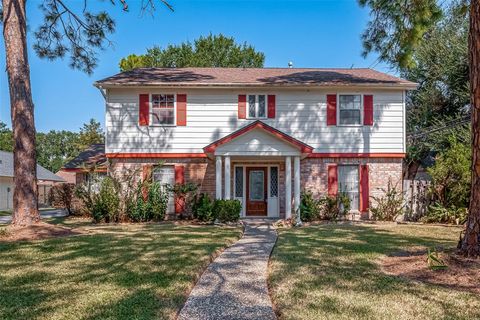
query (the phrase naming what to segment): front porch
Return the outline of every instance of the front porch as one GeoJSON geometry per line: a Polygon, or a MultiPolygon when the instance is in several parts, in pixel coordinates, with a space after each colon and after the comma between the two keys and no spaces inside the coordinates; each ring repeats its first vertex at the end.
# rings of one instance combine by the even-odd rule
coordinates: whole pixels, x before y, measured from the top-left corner
{"type": "Polygon", "coordinates": [[[307,156],[313,148],[271,127],[260,121],[257,121],[217,141],[204,148],[208,156],[215,159],[215,198],[220,199],[238,199],[242,204],[242,210],[241,217],[258,218],[291,218],[293,213],[298,211],[300,206],[301,164],[301,159],[307,156]]]}

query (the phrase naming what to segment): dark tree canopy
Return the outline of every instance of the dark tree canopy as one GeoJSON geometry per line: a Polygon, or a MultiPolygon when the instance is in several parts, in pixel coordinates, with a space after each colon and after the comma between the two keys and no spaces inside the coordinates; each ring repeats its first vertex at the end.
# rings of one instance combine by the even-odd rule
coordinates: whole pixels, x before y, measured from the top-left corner
{"type": "Polygon", "coordinates": [[[388,62],[402,69],[410,67],[414,65],[413,54],[416,48],[421,42],[425,33],[442,17],[442,11],[436,0],[358,0],[360,5],[369,7],[371,19],[362,37],[364,49],[363,54],[365,56],[372,52],[377,52],[381,61],[388,62]]]}
{"type": "Polygon", "coordinates": [[[420,84],[418,89],[409,93],[407,103],[407,132],[411,133],[414,138],[409,141],[408,152],[410,158],[420,160],[428,153],[440,151],[449,147],[450,136],[455,136],[457,140],[469,144],[470,137],[468,123],[470,101],[469,88],[468,47],[468,33],[469,19],[462,3],[456,2],[445,8],[445,12],[442,19],[435,24],[424,36],[425,40],[419,43],[412,55],[414,64],[411,68],[405,69],[401,72],[402,77],[420,84]],[[420,134],[435,128],[443,128],[448,128],[428,135],[420,134]],[[457,121],[463,118],[467,121],[457,121]]]}
{"type": "Polygon", "coordinates": [[[265,55],[261,52],[256,51],[253,46],[246,43],[240,44],[236,43],[233,37],[227,37],[221,34],[217,35],[211,34],[205,37],[202,36],[195,40],[193,44],[189,42],[185,42],[178,45],[170,45],[163,49],[157,46],[147,49],[146,53],[142,55],[138,55],[132,54],[122,59],[119,64],[121,71],[125,71],[140,67],[226,67],[263,67],[265,59],[265,55]]]}

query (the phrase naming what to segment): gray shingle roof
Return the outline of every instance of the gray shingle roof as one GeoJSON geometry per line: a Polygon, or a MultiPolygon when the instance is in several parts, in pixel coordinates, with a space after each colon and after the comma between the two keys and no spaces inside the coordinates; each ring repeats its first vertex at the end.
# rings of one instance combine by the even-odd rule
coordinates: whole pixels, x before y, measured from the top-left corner
{"type": "Polygon", "coordinates": [[[105,144],[92,144],[86,149],[73,159],[66,163],[62,168],[68,169],[83,168],[85,164],[100,166],[105,166],[107,161],[105,154],[105,144]]]}
{"type": "MultiPolygon", "coordinates": [[[[4,151],[0,151],[0,177],[14,177],[13,153],[4,151]]],[[[37,180],[43,180],[60,182],[64,182],[65,180],[48,170],[41,166],[37,164],[37,180]]]]}
{"type": "Polygon", "coordinates": [[[352,85],[363,86],[375,86],[405,88],[414,89],[418,84],[371,69],[365,68],[354,68],[348,69],[334,68],[218,68],[138,68],[94,82],[97,87],[122,86],[200,86],[204,87],[249,86],[285,86],[289,87],[302,86],[348,86],[352,85]]]}

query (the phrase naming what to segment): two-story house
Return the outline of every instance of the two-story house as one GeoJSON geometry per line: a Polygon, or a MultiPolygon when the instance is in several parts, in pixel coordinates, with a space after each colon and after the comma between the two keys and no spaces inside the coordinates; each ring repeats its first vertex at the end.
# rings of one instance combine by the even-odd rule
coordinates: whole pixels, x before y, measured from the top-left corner
{"type": "Polygon", "coordinates": [[[94,83],[102,92],[106,101],[106,155],[114,172],[120,172],[124,167],[137,168],[147,172],[162,160],[163,165],[153,178],[166,183],[194,182],[200,184],[200,190],[216,198],[239,199],[243,205],[242,216],[290,217],[299,206],[301,190],[310,190],[316,195],[327,194],[334,195],[341,191],[347,193],[352,201],[352,209],[364,213],[368,212],[370,196],[377,194],[391,182],[401,189],[402,161],[405,155],[405,92],[416,87],[414,83],[370,69],[220,68],[142,68],[118,74],[94,83]]]}

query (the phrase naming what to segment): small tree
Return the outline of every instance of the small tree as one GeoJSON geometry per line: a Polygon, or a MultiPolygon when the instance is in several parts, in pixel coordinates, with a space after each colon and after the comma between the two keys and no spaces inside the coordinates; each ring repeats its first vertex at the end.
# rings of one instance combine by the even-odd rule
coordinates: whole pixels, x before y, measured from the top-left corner
{"type": "Polygon", "coordinates": [[[452,142],[452,147],[437,156],[435,163],[428,171],[432,178],[432,184],[430,190],[434,197],[434,200],[446,208],[453,206],[463,208],[468,207],[468,203],[470,194],[471,176],[470,168],[471,158],[471,150],[470,146],[456,142],[452,142]]]}
{"type": "Polygon", "coordinates": [[[72,206],[74,191],[75,186],[73,184],[63,183],[62,184],[53,186],[50,190],[49,197],[49,201],[56,206],[60,206],[67,210],[68,214],[71,215],[72,213],[72,206]]]}

